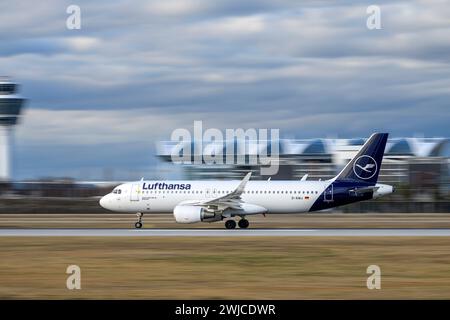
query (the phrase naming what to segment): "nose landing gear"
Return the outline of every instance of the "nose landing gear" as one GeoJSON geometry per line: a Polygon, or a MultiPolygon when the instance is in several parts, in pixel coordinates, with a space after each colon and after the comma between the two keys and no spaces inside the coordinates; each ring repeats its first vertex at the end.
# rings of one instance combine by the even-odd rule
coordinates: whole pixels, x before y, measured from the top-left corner
{"type": "Polygon", "coordinates": [[[143,213],[138,212],[137,214],[136,212],[137,218],[138,216],[138,220],[135,224],[135,228],[139,229],[142,228],[142,224],[143,226],[142,221],[143,213]]]}

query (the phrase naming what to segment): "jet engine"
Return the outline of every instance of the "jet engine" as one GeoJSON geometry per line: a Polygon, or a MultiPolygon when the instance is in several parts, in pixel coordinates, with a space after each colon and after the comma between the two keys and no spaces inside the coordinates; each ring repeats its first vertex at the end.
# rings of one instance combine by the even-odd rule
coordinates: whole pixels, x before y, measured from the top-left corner
{"type": "Polygon", "coordinates": [[[174,209],[173,213],[177,223],[185,223],[183,224],[195,223],[203,221],[207,222],[220,220],[222,215],[217,215],[213,212],[209,212],[204,208],[199,206],[189,205],[177,205],[174,209]]]}

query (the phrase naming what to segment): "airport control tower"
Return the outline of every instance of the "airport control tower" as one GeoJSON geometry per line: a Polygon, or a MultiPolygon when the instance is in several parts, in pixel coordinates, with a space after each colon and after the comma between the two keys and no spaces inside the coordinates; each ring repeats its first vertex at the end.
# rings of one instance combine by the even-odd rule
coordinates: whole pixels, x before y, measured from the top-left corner
{"type": "Polygon", "coordinates": [[[0,182],[8,182],[11,178],[11,165],[12,167],[11,151],[13,136],[13,127],[17,124],[20,113],[25,100],[24,98],[17,94],[18,88],[18,84],[13,82],[7,77],[0,77],[0,182]]]}

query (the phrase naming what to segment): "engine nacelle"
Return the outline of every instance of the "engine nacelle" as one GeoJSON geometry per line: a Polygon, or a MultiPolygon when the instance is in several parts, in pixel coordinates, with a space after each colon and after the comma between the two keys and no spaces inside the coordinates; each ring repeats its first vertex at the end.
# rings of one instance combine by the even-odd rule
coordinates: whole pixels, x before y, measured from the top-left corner
{"type": "Polygon", "coordinates": [[[203,221],[213,221],[217,220],[215,213],[206,211],[203,207],[190,205],[177,205],[173,211],[175,219],[177,223],[185,223],[183,224],[195,223],[203,221]]]}

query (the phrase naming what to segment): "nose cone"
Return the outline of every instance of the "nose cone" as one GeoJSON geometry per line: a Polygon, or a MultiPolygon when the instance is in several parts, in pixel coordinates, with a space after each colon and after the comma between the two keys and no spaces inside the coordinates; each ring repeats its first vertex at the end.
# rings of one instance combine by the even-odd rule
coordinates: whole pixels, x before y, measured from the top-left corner
{"type": "Polygon", "coordinates": [[[99,201],[100,206],[106,209],[110,210],[110,202],[109,195],[106,195],[102,197],[99,201]]]}

